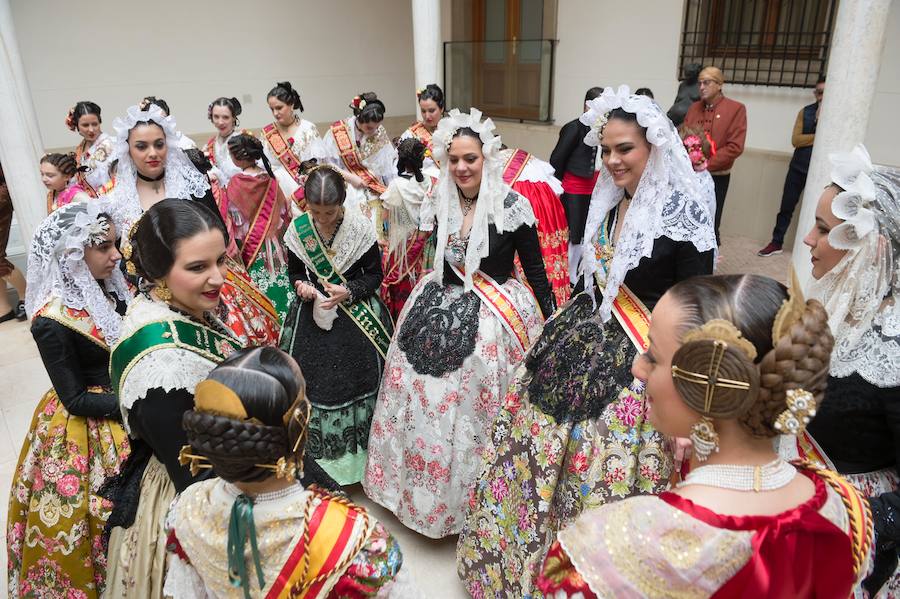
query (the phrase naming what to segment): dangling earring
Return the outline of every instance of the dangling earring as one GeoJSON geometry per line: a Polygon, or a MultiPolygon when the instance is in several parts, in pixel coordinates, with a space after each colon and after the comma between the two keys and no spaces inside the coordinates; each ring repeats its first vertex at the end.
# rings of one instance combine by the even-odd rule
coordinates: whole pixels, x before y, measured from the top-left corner
{"type": "Polygon", "coordinates": [[[156,294],[159,299],[164,302],[168,302],[172,299],[172,295],[171,291],[167,286],[165,282],[163,281],[156,286],[155,291],[156,294]]]}
{"type": "Polygon", "coordinates": [[[706,461],[707,457],[714,451],[719,452],[719,437],[714,427],[713,420],[703,415],[691,428],[690,438],[693,444],[693,448],[694,454],[700,462],[706,461]]]}

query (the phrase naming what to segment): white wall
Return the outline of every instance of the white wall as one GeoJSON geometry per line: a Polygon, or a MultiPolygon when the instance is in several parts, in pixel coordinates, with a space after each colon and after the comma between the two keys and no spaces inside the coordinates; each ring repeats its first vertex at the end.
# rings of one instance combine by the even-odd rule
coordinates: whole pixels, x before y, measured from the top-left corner
{"type": "Polygon", "coordinates": [[[66,110],[78,100],[93,100],[102,107],[105,131],[112,133],[113,118],[146,95],[162,96],[169,104],[181,130],[188,134],[213,130],[206,117],[207,105],[218,96],[252,96],[241,117],[241,126],[257,128],[272,120],[264,97],[277,80],[289,80],[300,93],[309,121],[324,122],[347,116],[349,100],[359,92],[373,90],[385,101],[389,115],[410,114],[414,85],[410,0],[347,1],[261,0],[255,3],[237,0],[155,0],[137,3],[112,0],[94,0],[90,3],[49,0],[12,0],[13,17],[45,147],[74,146],[81,138],[64,128],[66,110]]]}
{"type": "MultiPolygon", "coordinates": [[[[624,82],[634,89],[645,85],[653,90],[660,105],[668,110],[677,91],[676,73],[684,2],[649,0],[632,0],[626,3],[610,0],[566,0],[559,3],[558,42],[555,68],[554,119],[558,126],[578,115],[585,90],[593,85],[616,86],[624,82]]],[[[746,104],[748,112],[748,130],[747,147],[770,152],[791,152],[790,135],[797,112],[813,100],[811,89],[726,85],[725,94],[746,104]]],[[[900,157],[896,140],[900,139],[900,120],[897,116],[897,108],[900,104],[900,2],[893,2],[889,17],[888,29],[866,142],[874,161],[885,164],[900,165],[900,157]]]]}

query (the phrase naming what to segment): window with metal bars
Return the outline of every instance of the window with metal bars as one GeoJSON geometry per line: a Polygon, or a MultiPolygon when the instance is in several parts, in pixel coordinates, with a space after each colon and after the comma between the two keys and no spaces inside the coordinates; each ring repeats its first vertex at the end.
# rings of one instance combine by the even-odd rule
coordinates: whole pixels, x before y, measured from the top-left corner
{"type": "Polygon", "coordinates": [[[679,75],[684,72],[684,67],[692,63],[716,66],[723,70],[729,83],[793,87],[814,87],[819,76],[825,74],[838,0],[686,0],[681,40],[679,75]]]}

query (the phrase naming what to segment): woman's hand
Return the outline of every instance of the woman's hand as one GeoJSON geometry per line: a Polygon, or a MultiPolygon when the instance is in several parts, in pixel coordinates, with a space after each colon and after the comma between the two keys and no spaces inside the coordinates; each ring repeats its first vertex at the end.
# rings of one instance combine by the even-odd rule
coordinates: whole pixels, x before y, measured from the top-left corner
{"type": "Polygon", "coordinates": [[[321,307],[324,309],[330,309],[336,306],[351,296],[349,292],[344,286],[325,282],[323,285],[325,292],[330,296],[322,302],[321,307]]]}
{"type": "Polygon", "coordinates": [[[311,301],[315,299],[317,292],[317,290],[311,285],[302,281],[295,281],[295,287],[297,294],[302,300],[307,301],[311,301]]]}

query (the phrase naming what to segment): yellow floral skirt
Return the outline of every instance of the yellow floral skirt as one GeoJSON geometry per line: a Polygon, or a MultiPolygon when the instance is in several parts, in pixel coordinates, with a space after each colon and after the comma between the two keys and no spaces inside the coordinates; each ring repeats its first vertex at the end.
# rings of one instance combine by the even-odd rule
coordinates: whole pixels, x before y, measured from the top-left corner
{"type": "Polygon", "coordinates": [[[53,596],[86,599],[99,597],[105,585],[106,553],[102,540],[102,533],[112,505],[97,494],[106,479],[116,474],[131,450],[126,433],[119,423],[108,419],[71,416],[61,403],[55,391],[50,389],[36,407],[29,432],[23,444],[11,487],[7,528],[9,597],[44,597],[53,596]]]}

